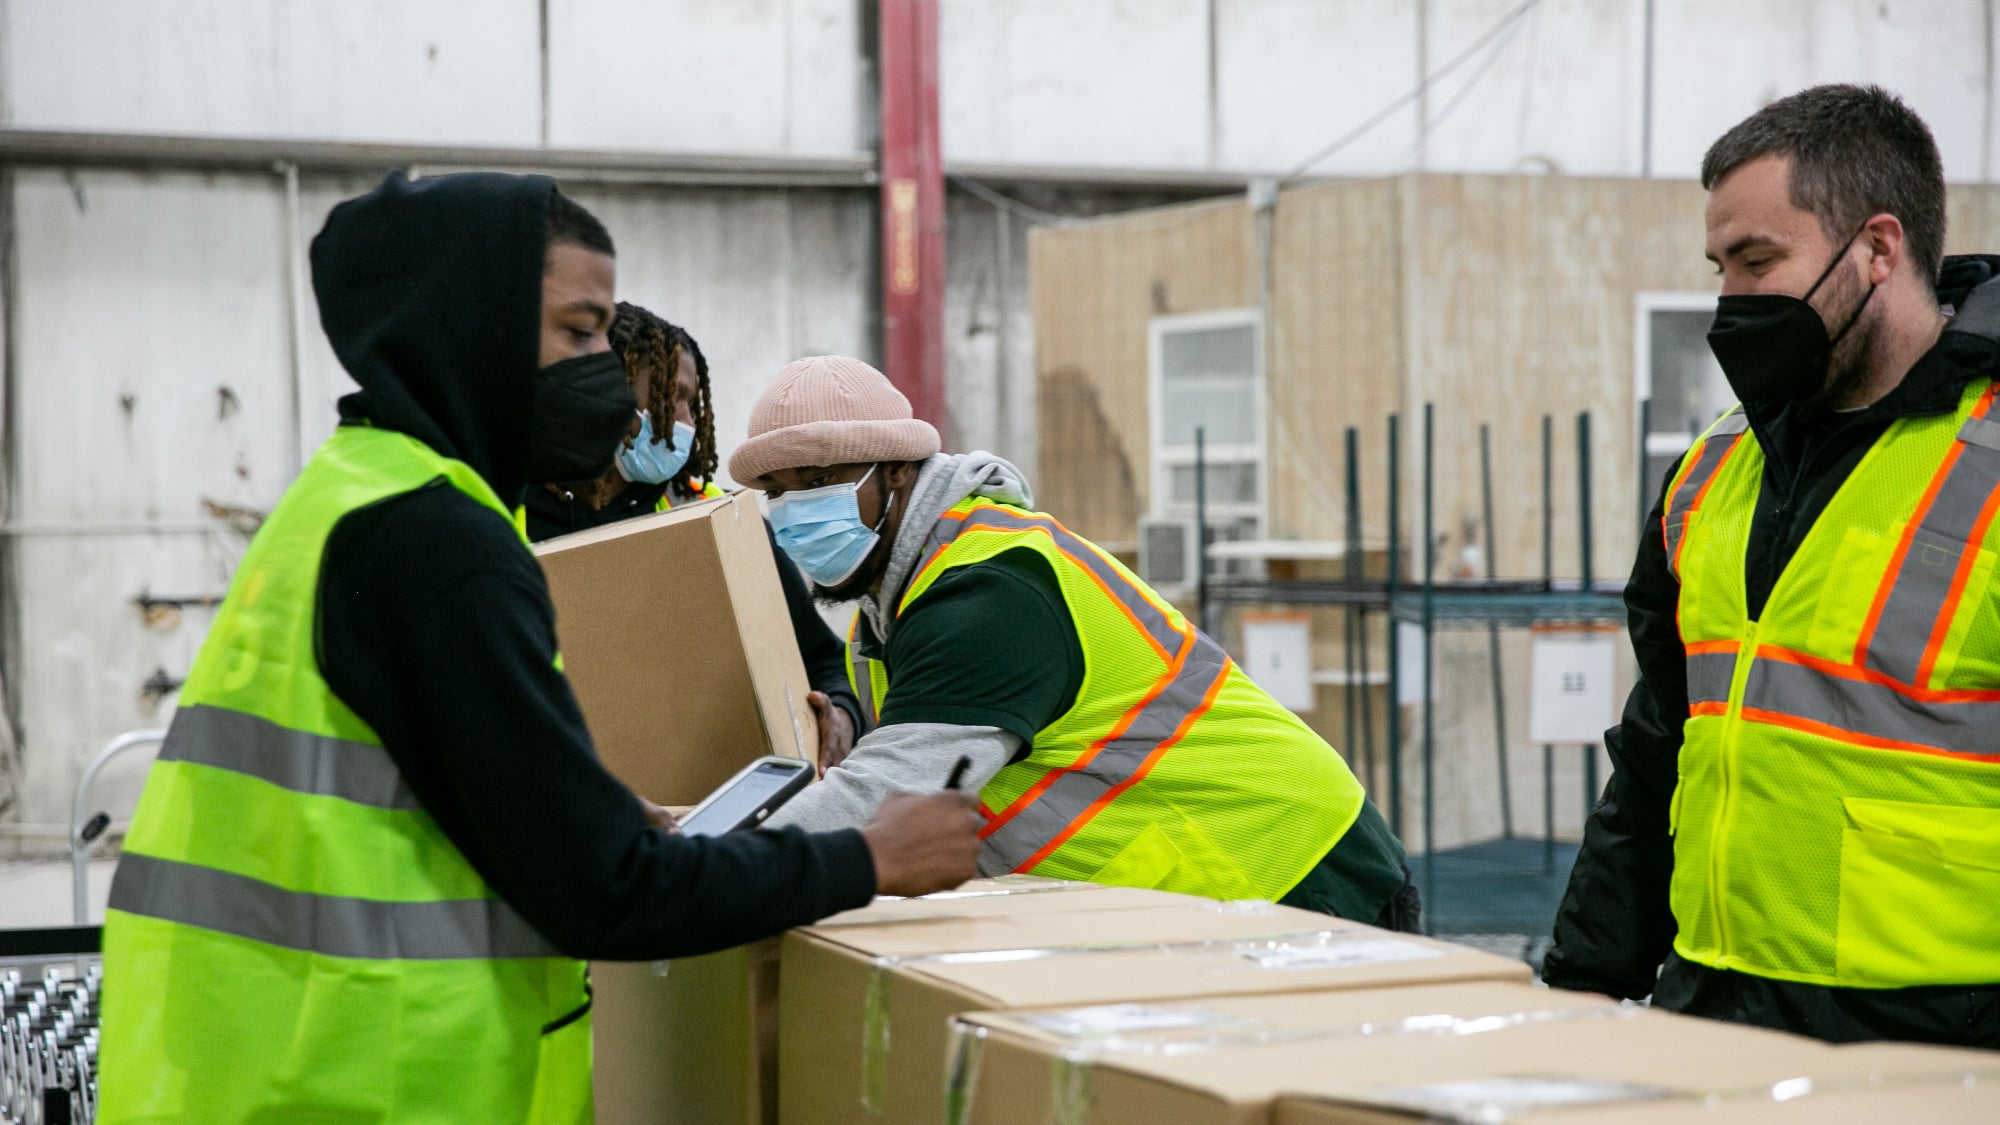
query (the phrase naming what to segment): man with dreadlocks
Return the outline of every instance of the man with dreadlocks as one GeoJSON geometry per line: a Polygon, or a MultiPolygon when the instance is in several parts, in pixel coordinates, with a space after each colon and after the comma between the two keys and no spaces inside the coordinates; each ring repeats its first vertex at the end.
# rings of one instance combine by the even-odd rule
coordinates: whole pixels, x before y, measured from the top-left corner
{"type": "MultiPolygon", "coordinates": [[[[592,480],[529,487],[523,511],[527,535],[534,542],[722,495],[712,478],[718,463],[708,365],[696,340],[684,329],[633,303],[620,302],[609,330],[610,343],[622,362],[638,408],[611,468],[592,480]]],[[[793,566],[778,567],[799,648],[814,689],[808,695],[821,731],[821,761],[829,767],[845,757],[862,725],[860,704],[848,684],[844,647],[815,609],[804,581],[793,566]]]]}

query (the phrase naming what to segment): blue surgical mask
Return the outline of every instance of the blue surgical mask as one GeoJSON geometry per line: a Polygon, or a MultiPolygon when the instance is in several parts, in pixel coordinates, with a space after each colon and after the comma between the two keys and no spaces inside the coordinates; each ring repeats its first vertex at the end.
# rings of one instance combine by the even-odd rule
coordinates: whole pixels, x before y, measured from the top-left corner
{"type": "Polygon", "coordinates": [[[813,489],[788,492],[770,498],[769,515],[778,544],[815,585],[828,588],[840,585],[858,570],[876,545],[894,499],[893,495],[874,529],[864,524],[859,514],[858,492],[877,467],[872,467],[858,481],[813,489]]]}
{"type": "Polygon", "coordinates": [[[641,427],[639,435],[633,440],[629,448],[621,443],[616,454],[616,467],[628,482],[657,484],[672,480],[682,469],[688,460],[695,437],[694,428],[686,423],[676,420],[672,428],[672,449],[654,437],[650,415],[640,410],[641,427]]]}

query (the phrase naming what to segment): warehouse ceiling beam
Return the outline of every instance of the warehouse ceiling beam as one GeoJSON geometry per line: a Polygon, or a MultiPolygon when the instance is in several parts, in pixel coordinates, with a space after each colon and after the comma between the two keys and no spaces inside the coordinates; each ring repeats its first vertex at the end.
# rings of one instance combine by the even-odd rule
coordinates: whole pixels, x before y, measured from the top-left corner
{"type": "Polygon", "coordinates": [[[378,173],[391,168],[419,168],[428,173],[474,168],[543,173],[573,182],[714,186],[867,187],[876,183],[873,157],[865,153],[825,157],[380,143],[354,143],[275,138],[205,137],[15,129],[0,129],[0,164],[162,170],[269,172],[290,165],[305,173],[378,173]]]}

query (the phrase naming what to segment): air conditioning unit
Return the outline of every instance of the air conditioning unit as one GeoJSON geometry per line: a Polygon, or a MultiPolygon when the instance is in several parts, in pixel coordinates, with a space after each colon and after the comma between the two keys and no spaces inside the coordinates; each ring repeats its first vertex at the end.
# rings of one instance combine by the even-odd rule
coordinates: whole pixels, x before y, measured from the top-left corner
{"type": "Polygon", "coordinates": [[[1147,516],[1140,519],[1138,557],[1140,578],[1153,587],[1193,587],[1198,581],[1199,546],[1194,520],[1185,518],[1147,516]]]}

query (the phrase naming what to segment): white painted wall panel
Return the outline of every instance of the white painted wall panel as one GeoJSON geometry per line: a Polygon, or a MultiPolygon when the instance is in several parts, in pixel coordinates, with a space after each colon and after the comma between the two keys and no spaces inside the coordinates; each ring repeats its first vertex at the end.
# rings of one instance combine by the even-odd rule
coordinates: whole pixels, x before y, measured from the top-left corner
{"type": "Polygon", "coordinates": [[[1820,82],[1876,82],[1902,95],[1926,120],[1937,139],[1949,180],[1977,180],[1987,175],[1992,141],[1986,135],[1992,116],[1985,4],[1980,0],[1778,0],[1752,5],[1719,0],[1687,0],[1657,6],[1654,175],[1695,178],[1707,147],[1731,126],[1771,101],[1820,82]]]}
{"type": "MultiPolygon", "coordinates": [[[[1316,0],[1216,0],[1218,165],[1225,168],[1290,172],[1315,152],[1347,134],[1416,84],[1416,6],[1404,0],[1362,0],[1334,5],[1316,0]]],[[[1406,106],[1310,170],[1315,174],[1379,174],[1405,168],[1414,139],[1415,108],[1406,106]]]]}
{"type": "MultiPolygon", "coordinates": [[[[1639,173],[1644,17],[1642,0],[1547,0],[1507,26],[1428,93],[1427,166],[1465,172],[1559,171],[1574,175],[1635,175],[1639,173]]],[[[1426,70],[1432,73],[1470,49],[1518,7],[1517,0],[1458,0],[1431,6],[1426,70]]]]}
{"type": "Polygon", "coordinates": [[[20,285],[16,312],[17,406],[20,412],[16,519],[32,523],[87,521],[188,521],[202,518],[201,499],[267,506],[290,479],[288,424],[289,354],[281,256],[282,207],[277,178],[26,171],[18,175],[16,196],[20,285]]]}
{"type": "Polygon", "coordinates": [[[1902,96],[1928,124],[1939,145],[1947,179],[1957,182],[1983,179],[1988,88],[1985,0],[1891,0],[1875,3],[1855,3],[1850,0],[1820,0],[1814,6],[1811,48],[1813,82],[1879,83],[1902,96]]]}
{"type": "Polygon", "coordinates": [[[1080,166],[1201,167],[1210,160],[1207,8],[1204,0],[941,0],[941,116],[946,160],[1080,166]]]}
{"type": "Polygon", "coordinates": [[[654,150],[846,154],[861,149],[861,48],[857,6],[850,0],[562,0],[550,9],[551,143],[558,146],[654,150]]]}
{"type": "Polygon", "coordinates": [[[24,0],[7,5],[5,79],[12,124],[39,128],[532,145],[540,131],[539,18],[535,0],[484,0],[474,8],[456,0],[319,0],[313,3],[235,0],[24,0]]]}
{"type": "MultiPolygon", "coordinates": [[[[164,725],[171,717],[176,695],[145,699],[140,688],[156,670],[178,679],[185,676],[213,618],[213,609],[192,607],[150,626],[131,600],[143,591],[162,596],[222,593],[246,543],[242,537],[219,526],[212,534],[31,536],[15,544],[22,592],[23,667],[17,684],[22,721],[23,805],[18,817],[31,825],[67,823],[74,786],[92,754],[125,730],[164,725]]],[[[130,761],[96,788],[96,807],[111,811],[121,828],[127,823],[144,777],[143,763],[130,761]]]]}
{"type": "Polygon", "coordinates": [[[1666,178],[1697,178],[1705,149],[1727,129],[1765,104],[1812,84],[1816,77],[1810,56],[1809,24],[1813,6],[1806,0],[1768,0],[1750,5],[1737,0],[1681,0],[1656,6],[1655,45],[1653,175],[1666,178]]]}

